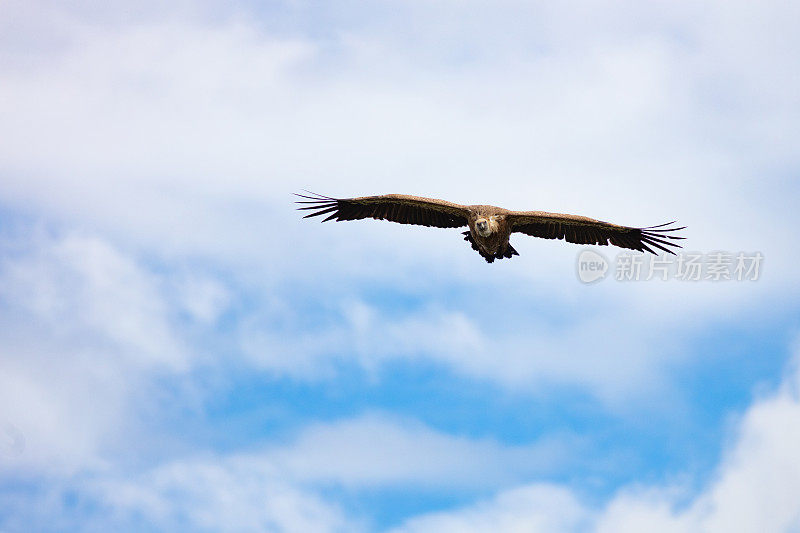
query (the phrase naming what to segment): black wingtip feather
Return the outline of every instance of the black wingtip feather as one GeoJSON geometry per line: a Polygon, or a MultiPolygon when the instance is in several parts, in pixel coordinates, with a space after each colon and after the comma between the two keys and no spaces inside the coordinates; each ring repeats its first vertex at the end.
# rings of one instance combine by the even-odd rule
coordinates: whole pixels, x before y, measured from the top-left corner
{"type": "Polygon", "coordinates": [[[674,220],[672,221],[661,224],[647,227],[640,229],[647,230],[651,230],[655,228],[659,228],[673,224],[677,221],[674,220]]]}
{"type": "MultiPolygon", "coordinates": [[[[332,200],[337,200],[336,198],[330,197],[323,195],[310,191],[303,189],[302,190],[302,191],[312,196],[311,197],[311,198],[318,199],[323,199],[331,201],[332,200]]],[[[293,193],[298,196],[309,197],[307,196],[301,195],[297,193],[293,193]]]]}
{"type": "MultiPolygon", "coordinates": [[[[672,221],[666,223],[639,229],[641,242],[644,245],[648,245],[670,254],[675,255],[674,248],[683,248],[673,240],[684,240],[686,237],[666,234],[686,229],[687,226],[677,227],[668,227],[677,221],[672,221]]],[[[646,250],[656,255],[651,249],[646,250]]]]}

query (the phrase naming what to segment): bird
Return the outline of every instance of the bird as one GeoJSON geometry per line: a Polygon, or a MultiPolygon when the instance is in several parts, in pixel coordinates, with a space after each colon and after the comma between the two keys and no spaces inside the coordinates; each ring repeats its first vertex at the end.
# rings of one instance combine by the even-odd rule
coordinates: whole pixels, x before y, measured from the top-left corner
{"type": "Polygon", "coordinates": [[[567,242],[586,245],[609,245],[658,255],[655,249],[675,255],[674,249],[682,247],[674,241],[686,238],[674,234],[687,226],[675,227],[676,221],[642,228],[618,225],[582,216],[538,211],[513,211],[490,205],[462,205],[443,200],[400,194],[390,194],[350,198],[335,198],[304,191],[307,194],[293,193],[302,199],[295,202],[304,205],[297,209],[310,211],[303,219],[327,215],[322,221],[345,221],[372,218],[400,223],[442,228],[468,227],[463,239],[490,264],[497,259],[510,258],[518,254],[509,241],[511,234],[516,233],[547,239],[561,239],[567,242]]]}

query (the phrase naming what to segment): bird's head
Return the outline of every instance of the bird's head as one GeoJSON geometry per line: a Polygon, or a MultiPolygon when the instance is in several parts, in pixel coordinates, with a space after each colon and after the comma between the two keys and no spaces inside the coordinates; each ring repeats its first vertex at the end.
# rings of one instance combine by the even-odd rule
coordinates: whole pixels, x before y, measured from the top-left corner
{"type": "Polygon", "coordinates": [[[483,237],[487,237],[494,232],[498,230],[498,223],[495,216],[491,216],[487,218],[483,217],[477,219],[475,223],[476,230],[479,235],[483,237]]]}

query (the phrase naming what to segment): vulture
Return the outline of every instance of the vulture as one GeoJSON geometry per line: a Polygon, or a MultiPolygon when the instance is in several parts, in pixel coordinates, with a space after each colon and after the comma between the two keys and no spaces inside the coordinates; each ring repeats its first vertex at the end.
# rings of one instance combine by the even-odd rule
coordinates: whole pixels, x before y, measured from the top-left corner
{"type": "Polygon", "coordinates": [[[673,241],[685,238],[673,234],[686,227],[676,227],[674,222],[641,228],[618,225],[582,216],[535,211],[512,211],[489,205],[462,205],[442,200],[399,194],[391,194],[341,199],[318,195],[306,191],[307,195],[294,193],[302,199],[295,203],[304,204],[299,210],[311,210],[304,218],[328,215],[322,221],[346,221],[370,218],[400,223],[442,228],[468,227],[464,239],[490,264],[496,259],[510,258],[519,254],[508,241],[513,232],[548,239],[562,239],[567,242],[588,245],[613,245],[618,247],[657,254],[654,248],[674,255],[673,249],[682,247],[673,241]]]}

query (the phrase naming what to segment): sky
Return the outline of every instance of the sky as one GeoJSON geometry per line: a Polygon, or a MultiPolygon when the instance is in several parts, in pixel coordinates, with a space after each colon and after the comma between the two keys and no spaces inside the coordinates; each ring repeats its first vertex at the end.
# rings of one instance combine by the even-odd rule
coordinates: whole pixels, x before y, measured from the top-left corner
{"type": "Polygon", "coordinates": [[[800,182],[800,5],[788,1],[542,2],[450,0],[170,2],[6,0],[0,13],[0,531],[535,532],[800,531],[800,286],[797,282],[800,182]],[[657,280],[580,282],[575,270],[581,246],[516,235],[511,240],[521,256],[487,265],[458,232],[371,221],[320,224],[300,217],[291,194],[305,189],[336,197],[402,193],[510,208],[573,213],[638,227],[676,219],[685,226],[686,251],[762,254],[757,280],[657,280]]]}

